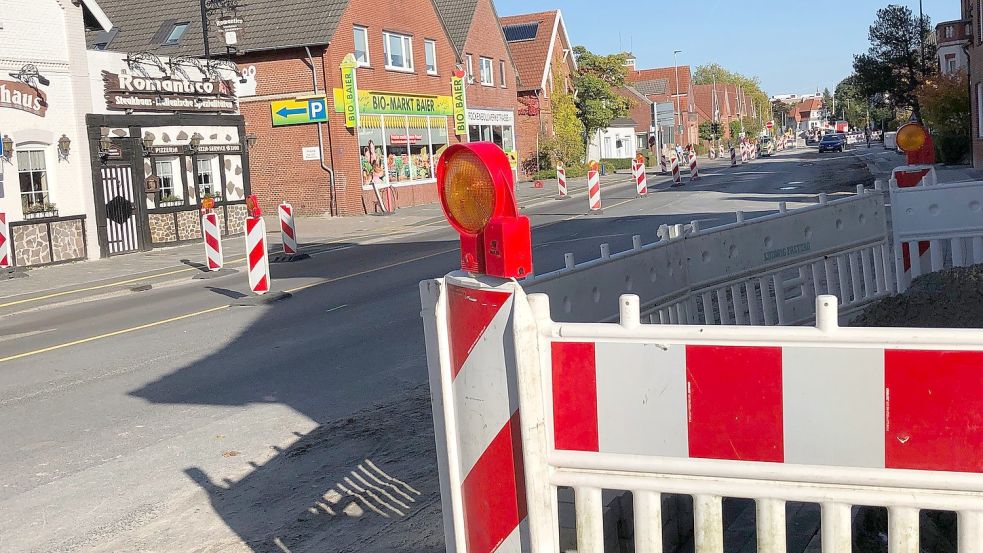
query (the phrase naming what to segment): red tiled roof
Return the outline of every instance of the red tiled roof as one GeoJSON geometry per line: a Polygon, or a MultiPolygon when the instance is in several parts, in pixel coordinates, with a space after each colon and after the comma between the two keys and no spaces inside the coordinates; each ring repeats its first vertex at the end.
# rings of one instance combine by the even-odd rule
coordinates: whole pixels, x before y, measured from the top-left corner
{"type": "MultiPolygon", "coordinates": [[[[677,89],[676,80],[677,67],[665,67],[663,68],[646,69],[629,71],[627,78],[627,82],[634,82],[648,80],[664,79],[668,81],[668,90],[670,94],[676,94],[677,89]]],[[[678,66],[679,85],[678,90],[680,94],[686,94],[689,88],[691,79],[690,66],[678,66]]]]}
{"type": "MultiPolygon", "coordinates": [[[[714,116],[714,85],[693,85],[693,97],[697,112],[701,120],[713,120],[714,116]]],[[[722,92],[719,86],[716,89],[718,103],[722,104],[722,92]]],[[[721,115],[723,111],[721,108],[721,115]]]]}
{"type": "MultiPolygon", "coordinates": [[[[558,10],[501,17],[500,22],[502,26],[521,24],[538,23],[539,26],[535,37],[529,40],[514,41],[507,43],[515,63],[521,90],[537,89],[542,86],[543,78],[550,53],[550,45],[554,28],[559,14],[558,10]]],[[[563,40],[561,36],[557,36],[557,41],[563,40]]]]}

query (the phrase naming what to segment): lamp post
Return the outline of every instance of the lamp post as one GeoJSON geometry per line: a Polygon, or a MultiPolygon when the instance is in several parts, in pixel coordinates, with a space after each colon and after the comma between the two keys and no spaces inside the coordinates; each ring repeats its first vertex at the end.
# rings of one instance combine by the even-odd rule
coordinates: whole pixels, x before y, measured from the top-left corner
{"type": "MultiPolygon", "coordinates": [[[[682,117],[679,98],[679,85],[678,68],[677,55],[683,52],[680,50],[674,50],[673,54],[674,58],[674,70],[676,90],[676,113],[678,123],[676,131],[680,136],[682,133],[682,117]]],[[[679,145],[678,136],[675,141],[677,146],[679,145]]]]}

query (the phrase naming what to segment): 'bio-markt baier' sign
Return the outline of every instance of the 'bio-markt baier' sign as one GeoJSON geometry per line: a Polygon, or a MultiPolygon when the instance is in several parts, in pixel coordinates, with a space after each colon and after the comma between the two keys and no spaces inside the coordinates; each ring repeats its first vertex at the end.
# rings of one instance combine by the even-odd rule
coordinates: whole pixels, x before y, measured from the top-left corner
{"type": "MultiPolygon", "coordinates": [[[[453,114],[452,101],[451,96],[435,96],[359,90],[357,94],[357,110],[358,115],[375,114],[416,115],[448,116],[453,114]]],[[[336,112],[345,112],[345,91],[337,87],[334,91],[335,108],[336,112]]]]}
{"type": "Polygon", "coordinates": [[[467,135],[468,131],[466,112],[466,92],[464,80],[465,75],[463,71],[455,71],[452,76],[452,91],[455,134],[459,136],[467,135]]]}

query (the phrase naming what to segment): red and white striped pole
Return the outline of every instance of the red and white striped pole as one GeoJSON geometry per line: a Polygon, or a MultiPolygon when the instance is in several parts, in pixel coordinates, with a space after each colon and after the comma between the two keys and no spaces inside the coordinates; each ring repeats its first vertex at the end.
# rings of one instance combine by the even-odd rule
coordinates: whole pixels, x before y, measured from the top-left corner
{"type": "Polygon", "coordinates": [[[298,246],[296,236],[296,230],[292,207],[289,203],[283,202],[278,207],[278,211],[281,231],[283,252],[288,255],[298,253],[298,246]]]}
{"type": "Polygon", "coordinates": [[[736,149],[732,146],[730,150],[731,163],[731,167],[736,167],[737,165],[736,149]]]}
{"type": "Polygon", "coordinates": [[[567,197],[567,186],[565,168],[564,170],[563,166],[558,165],[556,171],[557,175],[558,187],[558,199],[562,199],[567,197]]]}
{"type": "Polygon", "coordinates": [[[248,278],[251,290],[257,295],[261,295],[270,291],[270,275],[266,236],[266,226],[261,214],[256,197],[252,195],[247,198],[248,214],[245,223],[245,236],[248,271],[248,278]]]}
{"type": "Polygon", "coordinates": [[[700,179],[698,171],[697,156],[695,149],[690,150],[689,154],[690,176],[690,180],[696,180],[700,179]]]}
{"type": "Polygon", "coordinates": [[[0,212],[0,268],[10,267],[11,265],[9,250],[9,232],[6,219],[6,216],[4,212],[0,212]]]}
{"type": "Polygon", "coordinates": [[[647,187],[646,168],[644,163],[636,160],[633,164],[633,169],[636,185],[637,195],[642,196],[647,195],[647,187]]]}
{"type": "Polygon", "coordinates": [[[665,155],[660,156],[660,163],[661,173],[664,174],[668,172],[667,163],[667,159],[665,155]]]}
{"type": "Polygon", "coordinates": [[[601,211],[601,196],[599,178],[599,172],[596,170],[590,170],[588,173],[589,207],[590,211],[601,211]]]}
{"type": "Polygon", "coordinates": [[[202,228],[206,261],[207,271],[218,271],[222,269],[224,265],[224,260],[220,228],[219,230],[217,215],[212,209],[205,209],[202,218],[202,228]]]}
{"type": "Polygon", "coordinates": [[[680,170],[679,159],[674,155],[671,160],[671,168],[673,180],[674,184],[671,186],[682,186],[682,183],[680,170]]]}

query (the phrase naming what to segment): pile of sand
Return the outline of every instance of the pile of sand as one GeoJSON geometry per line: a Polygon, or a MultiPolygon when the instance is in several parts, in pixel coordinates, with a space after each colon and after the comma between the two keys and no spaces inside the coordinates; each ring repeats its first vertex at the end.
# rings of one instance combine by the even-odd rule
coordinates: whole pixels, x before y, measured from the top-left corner
{"type": "Polygon", "coordinates": [[[921,276],[915,280],[907,292],[886,298],[869,306],[850,326],[869,327],[972,328],[983,328],[983,264],[969,267],[954,268],[921,276]]]}

